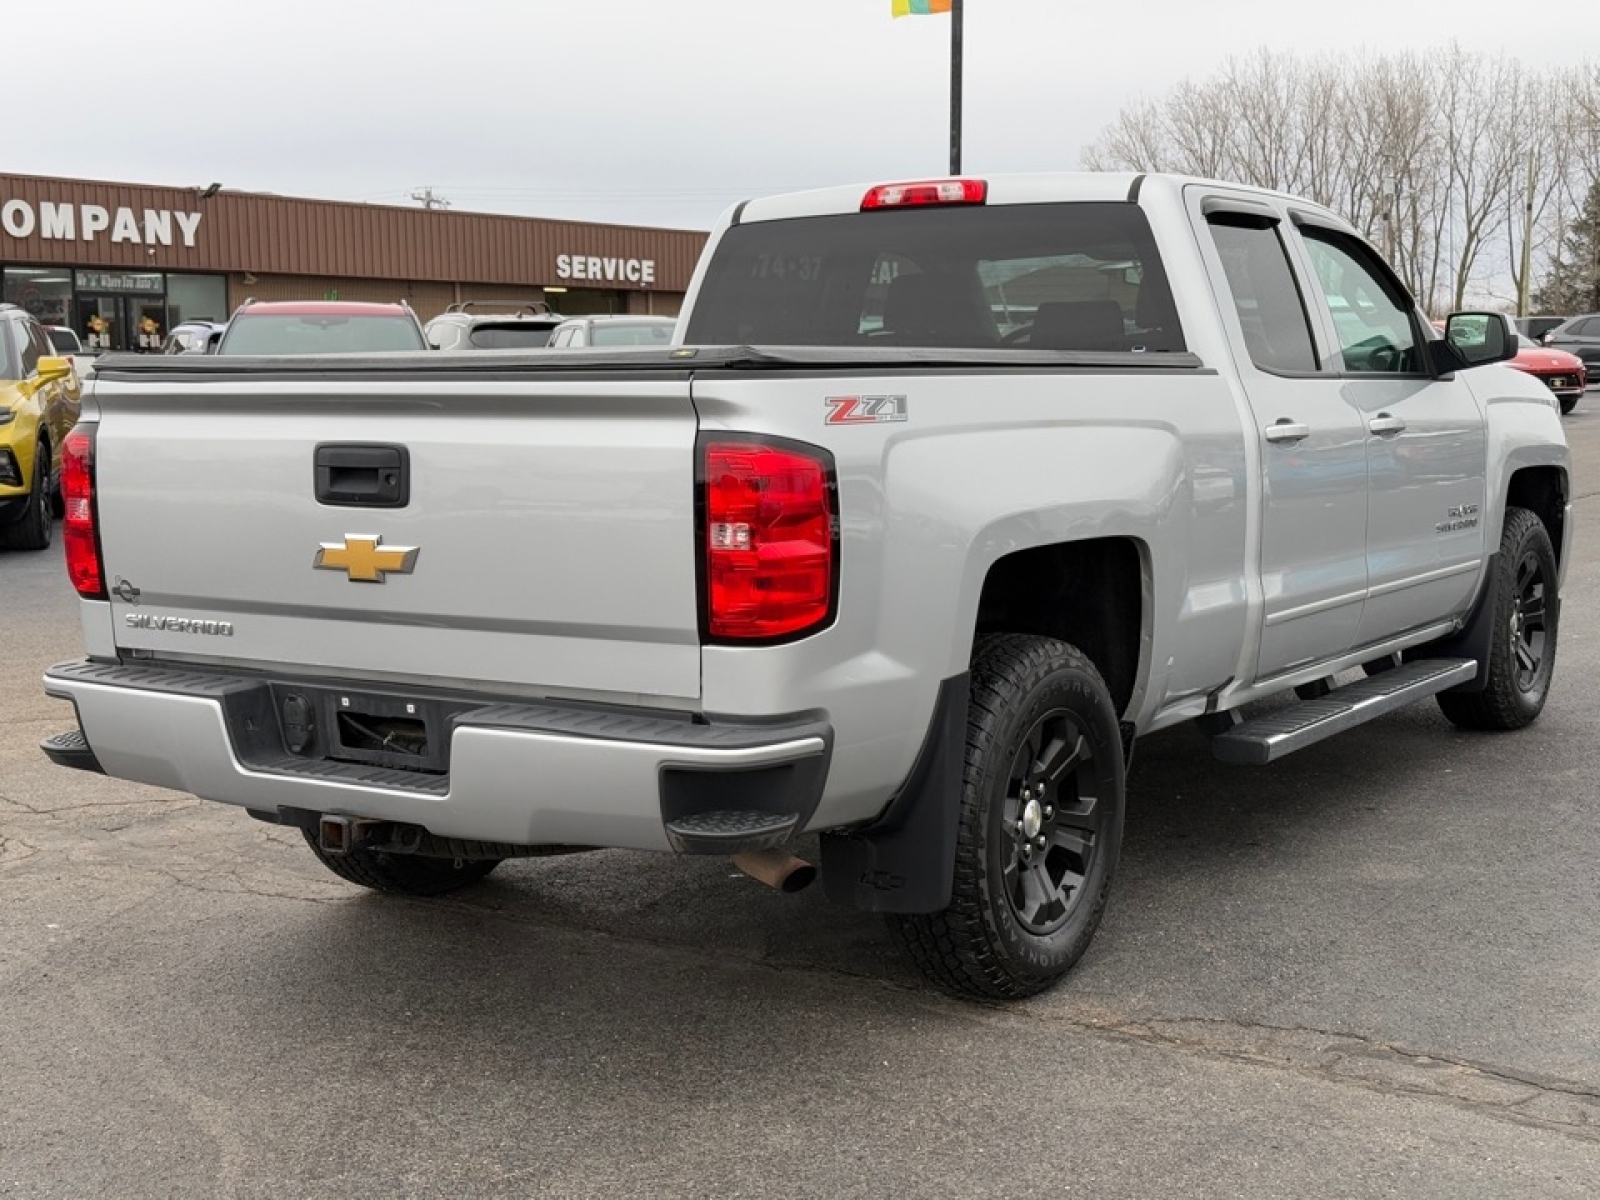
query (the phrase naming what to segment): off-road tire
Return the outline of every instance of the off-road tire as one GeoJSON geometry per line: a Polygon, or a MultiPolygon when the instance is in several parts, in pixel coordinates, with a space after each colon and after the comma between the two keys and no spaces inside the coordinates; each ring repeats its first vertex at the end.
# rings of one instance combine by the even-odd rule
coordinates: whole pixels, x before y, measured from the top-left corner
{"type": "Polygon", "coordinates": [[[330,854],[321,849],[315,829],[302,829],[303,833],[314,854],[330,871],[349,882],[381,892],[427,897],[443,895],[465,888],[483,879],[499,865],[500,859],[457,860],[428,856],[391,854],[358,846],[345,855],[330,854]]]}
{"type": "MultiPolygon", "coordinates": [[[[979,638],[973,658],[964,770],[952,898],[945,910],[929,915],[890,915],[889,924],[918,967],[933,983],[960,997],[984,1000],[1021,999],[1052,986],[1078,961],[1094,936],[1105,906],[1120,849],[1124,808],[1124,761],[1116,714],[1104,683],[1091,661],[1075,647],[1051,638],[1002,633],[979,638]],[[1019,871],[1018,823],[1006,821],[1031,773],[1022,767],[1030,734],[1037,728],[1075,731],[1080,738],[1077,765],[1050,796],[1091,794],[1097,823],[1084,858],[1080,884],[1072,889],[1056,927],[1035,933],[1008,894],[1007,870],[1019,871]]],[[[1072,838],[1086,828],[1061,805],[1057,824],[1046,832],[1072,838]]],[[[1063,851],[1053,840],[1033,868],[1046,871],[1063,851]]],[[[1034,762],[1049,761],[1049,748],[1067,739],[1054,735],[1034,762]]]]}
{"type": "Polygon", "coordinates": [[[42,444],[36,448],[32,486],[25,512],[20,521],[0,529],[0,548],[19,551],[35,551],[47,549],[51,543],[53,531],[52,513],[50,501],[51,482],[49,450],[42,444]]]}
{"type": "Polygon", "coordinates": [[[1559,624],[1556,557],[1547,531],[1537,515],[1526,509],[1508,507],[1489,599],[1494,605],[1491,648],[1487,682],[1481,693],[1442,693],[1436,698],[1445,716],[1458,727],[1475,730],[1506,731],[1522,728],[1537,718],[1547,699],[1555,665],[1559,624]],[[1537,658],[1536,670],[1528,670],[1529,658],[1537,658]],[[1543,635],[1541,640],[1529,636],[1530,629],[1543,635]],[[1537,653],[1531,643],[1538,640],[1537,653]]]}

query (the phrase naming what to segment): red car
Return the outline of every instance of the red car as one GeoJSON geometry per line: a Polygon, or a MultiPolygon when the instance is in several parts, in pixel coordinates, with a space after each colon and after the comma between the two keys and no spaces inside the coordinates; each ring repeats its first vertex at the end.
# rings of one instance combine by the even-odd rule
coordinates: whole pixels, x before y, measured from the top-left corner
{"type": "Polygon", "coordinates": [[[1518,337],[1519,353],[1507,364],[1540,379],[1557,395],[1562,413],[1570,413],[1582,396],[1587,384],[1586,367],[1580,358],[1564,351],[1543,347],[1519,333],[1518,337]]]}
{"type": "Polygon", "coordinates": [[[427,351],[429,347],[421,324],[409,305],[345,301],[285,301],[269,302],[248,300],[235,311],[213,353],[220,355],[263,355],[427,351]]]}

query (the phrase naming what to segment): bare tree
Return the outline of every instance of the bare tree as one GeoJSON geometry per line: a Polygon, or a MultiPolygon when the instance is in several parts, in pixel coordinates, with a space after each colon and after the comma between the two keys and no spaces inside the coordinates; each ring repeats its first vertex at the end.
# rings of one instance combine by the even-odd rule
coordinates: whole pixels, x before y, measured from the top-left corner
{"type": "Polygon", "coordinates": [[[1521,288],[1525,253],[1530,276],[1548,269],[1591,184],[1600,180],[1600,67],[1590,65],[1549,78],[1506,58],[1471,54],[1454,45],[1445,52],[1303,58],[1264,50],[1228,61],[1208,80],[1185,82],[1160,99],[1142,99],[1123,111],[1082,155],[1089,168],[1171,171],[1268,187],[1307,196],[1339,212],[1381,248],[1424,305],[1437,313],[1491,296],[1513,304],[1521,288]]]}

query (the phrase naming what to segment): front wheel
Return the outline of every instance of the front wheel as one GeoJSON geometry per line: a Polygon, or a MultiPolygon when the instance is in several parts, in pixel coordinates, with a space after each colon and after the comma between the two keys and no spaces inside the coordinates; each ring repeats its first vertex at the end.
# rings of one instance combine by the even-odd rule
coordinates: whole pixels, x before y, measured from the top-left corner
{"type": "Polygon", "coordinates": [[[1082,956],[1099,925],[1119,854],[1124,812],[1124,767],[1116,714],[1104,682],[1088,658],[1069,644],[1045,637],[1007,634],[980,637],[973,660],[962,799],[952,897],[946,910],[932,915],[891,915],[890,923],[921,970],[936,984],[961,996],[980,999],[1017,999],[1040,992],[1059,980],[1082,956]]]}
{"type": "Polygon", "coordinates": [[[1530,510],[1508,507],[1489,602],[1495,606],[1487,684],[1481,693],[1441,693],[1437,699],[1444,716],[1461,728],[1505,731],[1524,727],[1538,716],[1547,698],[1555,664],[1560,605],[1557,590],[1557,565],[1552,544],[1542,521],[1530,510]]]}
{"type": "Polygon", "coordinates": [[[335,855],[323,851],[315,829],[301,829],[317,859],[331,871],[345,880],[377,891],[427,897],[442,895],[462,889],[484,878],[500,864],[500,859],[462,860],[381,852],[358,845],[345,854],[335,855]]]}
{"type": "Polygon", "coordinates": [[[1575,396],[1567,396],[1559,398],[1560,410],[1563,415],[1569,414],[1576,408],[1579,397],[1575,396]]]}
{"type": "Polygon", "coordinates": [[[20,521],[0,531],[0,546],[13,550],[32,551],[47,549],[51,544],[53,529],[50,499],[52,487],[49,448],[41,443],[35,450],[32,487],[24,514],[20,521]]]}

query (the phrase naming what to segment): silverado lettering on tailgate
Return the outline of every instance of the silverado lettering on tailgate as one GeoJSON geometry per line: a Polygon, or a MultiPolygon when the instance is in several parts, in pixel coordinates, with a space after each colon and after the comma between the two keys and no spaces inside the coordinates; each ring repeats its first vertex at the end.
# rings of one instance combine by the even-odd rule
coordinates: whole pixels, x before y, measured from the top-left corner
{"type": "Polygon", "coordinates": [[[232,622],[186,618],[146,613],[131,613],[124,616],[126,627],[216,636],[233,636],[234,630],[232,622]]]}

